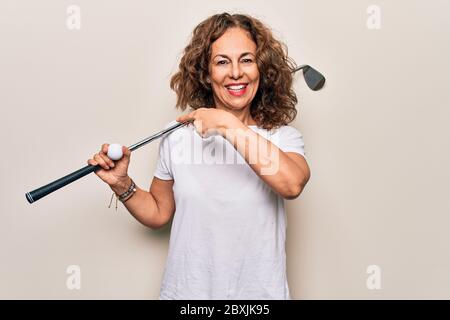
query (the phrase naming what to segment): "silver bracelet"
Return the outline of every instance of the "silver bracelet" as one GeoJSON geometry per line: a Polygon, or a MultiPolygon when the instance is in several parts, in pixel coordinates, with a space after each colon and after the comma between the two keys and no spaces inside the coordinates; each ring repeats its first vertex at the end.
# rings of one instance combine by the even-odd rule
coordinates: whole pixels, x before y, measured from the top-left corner
{"type": "Polygon", "coordinates": [[[120,195],[118,195],[114,192],[112,193],[110,203],[108,207],[109,209],[111,206],[114,195],[116,196],[116,206],[115,204],[116,212],[118,207],[117,205],[117,201],[119,200],[123,203],[125,202],[132,197],[133,194],[137,191],[136,186],[133,180],[131,178],[131,184],[127,191],[123,193],[120,195]],[[132,194],[131,195],[131,196],[128,195],[132,194]]]}
{"type": "Polygon", "coordinates": [[[118,196],[118,199],[123,203],[131,197],[127,198],[130,194],[134,194],[135,191],[136,193],[136,186],[133,180],[131,178],[131,184],[127,191],[118,196]]]}

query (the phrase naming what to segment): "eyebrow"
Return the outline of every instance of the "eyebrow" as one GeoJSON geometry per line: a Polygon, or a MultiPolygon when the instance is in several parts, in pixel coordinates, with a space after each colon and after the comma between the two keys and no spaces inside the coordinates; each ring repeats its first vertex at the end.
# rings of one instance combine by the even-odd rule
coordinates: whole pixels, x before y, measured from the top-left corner
{"type": "MultiPolygon", "coordinates": [[[[219,56],[219,57],[223,57],[231,60],[227,55],[223,54],[218,54],[214,56],[213,59],[214,59],[219,56]]],[[[244,52],[246,53],[242,53],[239,57],[239,58],[243,58],[242,57],[250,54],[251,55],[256,56],[251,52],[244,52]]]]}

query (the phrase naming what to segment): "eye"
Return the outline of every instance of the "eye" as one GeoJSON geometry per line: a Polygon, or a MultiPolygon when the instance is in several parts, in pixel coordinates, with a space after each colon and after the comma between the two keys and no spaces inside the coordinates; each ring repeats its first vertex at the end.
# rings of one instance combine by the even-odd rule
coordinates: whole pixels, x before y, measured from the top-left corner
{"type": "Polygon", "coordinates": [[[254,61],[250,58],[245,58],[241,61],[244,63],[250,63],[254,61]]]}
{"type": "Polygon", "coordinates": [[[222,65],[227,64],[227,60],[221,60],[217,62],[218,65],[222,65]]]}

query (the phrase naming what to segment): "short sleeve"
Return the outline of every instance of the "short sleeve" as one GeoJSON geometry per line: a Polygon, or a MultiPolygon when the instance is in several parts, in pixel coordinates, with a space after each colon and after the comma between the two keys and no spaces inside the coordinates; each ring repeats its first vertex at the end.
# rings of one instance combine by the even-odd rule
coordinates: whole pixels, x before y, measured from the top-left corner
{"type": "Polygon", "coordinates": [[[284,152],[294,152],[302,155],[306,159],[304,142],[302,134],[295,128],[291,126],[284,126],[280,128],[278,147],[284,152]]]}
{"type": "MultiPolygon", "coordinates": [[[[165,180],[173,180],[170,152],[170,145],[169,134],[165,134],[161,139],[159,146],[159,153],[155,171],[154,176],[160,179],[165,180]]],[[[170,125],[174,123],[170,123],[166,128],[170,126],[170,125]]]]}

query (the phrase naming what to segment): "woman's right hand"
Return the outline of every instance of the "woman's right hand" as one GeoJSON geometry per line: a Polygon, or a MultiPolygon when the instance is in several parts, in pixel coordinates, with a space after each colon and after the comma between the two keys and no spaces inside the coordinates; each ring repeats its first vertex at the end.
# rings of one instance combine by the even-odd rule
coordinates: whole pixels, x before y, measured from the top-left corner
{"type": "Polygon", "coordinates": [[[126,146],[122,146],[123,157],[116,161],[111,160],[107,155],[109,144],[104,144],[102,145],[99,153],[94,154],[93,158],[88,159],[87,163],[94,166],[98,164],[101,166],[101,169],[96,170],[95,174],[99,177],[106,183],[110,186],[113,187],[128,180],[128,173],[127,173],[130,160],[131,152],[126,146]]]}

